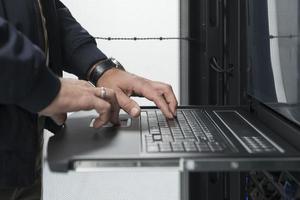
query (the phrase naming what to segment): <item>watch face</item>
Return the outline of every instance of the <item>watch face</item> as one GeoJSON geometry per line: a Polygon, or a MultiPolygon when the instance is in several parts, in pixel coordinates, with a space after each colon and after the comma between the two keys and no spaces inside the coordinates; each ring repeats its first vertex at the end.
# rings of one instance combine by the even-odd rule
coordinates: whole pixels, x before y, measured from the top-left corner
{"type": "Polygon", "coordinates": [[[125,70],[121,63],[119,62],[114,58],[110,58],[111,61],[116,64],[116,68],[117,68],[121,69],[125,71],[125,70]]]}
{"type": "Polygon", "coordinates": [[[116,64],[116,65],[120,65],[120,63],[114,58],[110,58],[112,62],[116,64]]]}

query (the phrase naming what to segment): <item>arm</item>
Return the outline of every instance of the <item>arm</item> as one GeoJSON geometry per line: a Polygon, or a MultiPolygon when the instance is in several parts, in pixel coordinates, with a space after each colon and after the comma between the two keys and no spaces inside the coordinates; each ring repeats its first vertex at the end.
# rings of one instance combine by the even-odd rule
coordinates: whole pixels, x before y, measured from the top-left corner
{"type": "Polygon", "coordinates": [[[96,63],[101,60],[106,59],[106,56],[98,49],[94,38],[75,20],[68,9],[64,5],[64,4],[57,0],[56,3],[57,11],[59,19],[60,25],[59,23],[62,40],[62,47],[64,56],[64,60],[67,66],[63,69],[66,71],[72,73],[76,75],[82,79],[87,79],[87,74],[90,68],[96,63]]]}
{"type": "Polygon", "coordinates": [[[42,51],[27,38],[23,34],[19,32],[5,20],[0,17],[0,79],[0,104],[10,104],[17,105],[33,113],[38,113],[47,116],[54,116],[63,113],[82,110],[89,110],[94,109],[100,114],[93,126],[97,128],[110,121],[114,123],[118,123],[118,116],[112,110],[118,111],[115,95],[113,91],[109,92],[106,100],[99,98],[99,89],[92,87],[87,82],[78,80],[58,79],[45,65],[45,57],[42,51]]]}
{"type": "MultiPolygon", "coordinates": [[[[173,118],[176,113],[177,101],[171,87],[166,84],[152,81],[130,74],[130,73],[118,70],[110,69],[101,77],[96,86],[100,87],[103,86],[113,89],[116,93],[117,100],[121,108],[123,109],[132,116],[137,117],[140,113],[140,108],[138,104],[129,97],[134,94],[137,94],[145,97],[154,102],[163,112],[168,118],[173,118]]],[[[59,0],[56,1],[60,24],[61,34],[63,38],[63,50],[66,63],[71,67],[65,68],[65,70],[74,74],[83,79],[86,79],[89,72],[93,71],[92,68],[97,62],[107,58],[97,47],[94,38],[88,34],[72,16],[69,11],[59,0]]]]}
{"type": "Polygon", "coordinates": [[[39,111],[50,103],[56,96],[60,88],[60,81],[45,65],[45,57],[42,51],[25,36],[19,32],[3,18],[0,18],[0,63],[1,63],[0,67],[1,71],[0,76],[0,89],[1,93],[0,98],[0,104],[13,104],[18,105],[34,113],[39,111]]]}

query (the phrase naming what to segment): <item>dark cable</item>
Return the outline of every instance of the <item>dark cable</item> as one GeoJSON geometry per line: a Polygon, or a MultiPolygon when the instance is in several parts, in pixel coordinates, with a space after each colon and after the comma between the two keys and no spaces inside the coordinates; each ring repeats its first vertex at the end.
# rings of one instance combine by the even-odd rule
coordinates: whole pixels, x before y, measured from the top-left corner
{"type": "Polygon", "coordinates": [[[231,73],[234,69],[234,67],[228,68],[230,69],[225,70],[224,67],[220,67],[220,64],[219,66],[218,62],[214,56],[211,60],[210,64],[209,65],[212,69],[219,73],[231,73]]]}

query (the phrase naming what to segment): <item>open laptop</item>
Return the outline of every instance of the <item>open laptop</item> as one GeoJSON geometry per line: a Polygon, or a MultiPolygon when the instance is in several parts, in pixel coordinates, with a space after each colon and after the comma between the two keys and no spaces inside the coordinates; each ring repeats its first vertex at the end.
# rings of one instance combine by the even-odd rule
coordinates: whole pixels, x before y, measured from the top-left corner
{"type": "Polygon", "coordinates": [[[178,164],[182,160],[196,161],[189,165],[190,169],[203,168],[203,170],[232,169],[248,170],[254,167],[264,169],[264,164],[273,169],[300,168],[300,149],[295,142],[286,139],[282,130],[277,130],[256,114],[261,109],[278,117],[276,123],[282,119],[293,125],[294,130],[299,133],[300,119],[300,84],[299,79],[300,75],[299,24],[298,17],[293,18],[289,15],[299,15],[299,1],[293,1],[298,8],[292,12],[288,12],[281,1],[253,0],[248,6],[248,63],[249,67],[248,74],[248,95],[261,106],[256,107],[248,106],[217,107],[213,106],[183,107],[178,108],[176,120],[167,120],[158,109],[153,107],[143,108],[139,118],[133,119],[125,114],[121,114],[121,127],[115,127],[107,126],[100,129],[94,129],[89,126],[92,120],[98,115],[94,112],[79,112],[71,115],[62,131],[50,139],[48,146],[48,160],[51,170],[58,171],[76,170],[93,167],[118,166],[126,167],[139,166],[169,166],[178,164]],[[285,23],[284,17],[291,19],[290,24],[285,23]],[[245,163],[244,168],[240,167],[245,163]]]}

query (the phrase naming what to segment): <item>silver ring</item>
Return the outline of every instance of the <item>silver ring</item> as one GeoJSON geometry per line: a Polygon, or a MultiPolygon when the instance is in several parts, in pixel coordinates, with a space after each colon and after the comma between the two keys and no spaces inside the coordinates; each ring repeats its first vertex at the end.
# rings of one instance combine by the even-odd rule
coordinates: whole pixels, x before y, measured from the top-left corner
{"type": "Polygon", "coordinates": [[[100,98],[105,99],[107,95],[107,93],[106,88],[102,87],[100,87],[100,98]]]}

